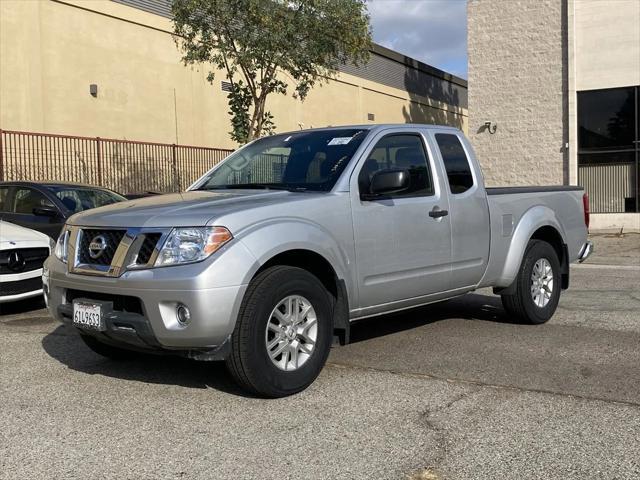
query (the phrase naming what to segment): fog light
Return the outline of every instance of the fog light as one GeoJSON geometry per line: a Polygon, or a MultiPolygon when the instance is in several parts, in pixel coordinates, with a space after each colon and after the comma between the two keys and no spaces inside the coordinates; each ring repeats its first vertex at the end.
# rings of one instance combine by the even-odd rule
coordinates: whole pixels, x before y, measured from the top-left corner
{"type": "Polygon", "coordinates": [[[180,304],[179,303],[176,309],[176,313],[178,321],[181,325],[185,325],[189,323],[191,316],[189,309],[184,305],[180,304]]]}

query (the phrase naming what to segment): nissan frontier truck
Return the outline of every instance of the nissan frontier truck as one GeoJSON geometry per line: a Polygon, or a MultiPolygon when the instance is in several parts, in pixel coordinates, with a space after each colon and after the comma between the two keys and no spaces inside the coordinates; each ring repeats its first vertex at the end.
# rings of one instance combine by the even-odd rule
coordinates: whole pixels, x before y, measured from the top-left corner
{"type": "Polygon", "coordinates": [[[186,192],[133,200],[78,213],[68,220],[42,274],[49,312],[60,321],[74,327],[89,348],[111,359],[127,358],[133,352],[169,353],[199,360],[224,360],[235,380],[247,391],[266,397],[282,397],[301,391],[311,384],[324,366],[334,338],[348,344],[350,325],[354,321],[433,303],[490,286],[501,298],[508,316],[521,323],[543,324],[555,313],[562,290],[569,287],[570,263],[587,259],[593,248],[586,235],[589,221],[588,198],[579,186],[485,188],[482,173],[469,141],[457,128],[423,125],[364,125],[305,130],[264,137],[245,145],[202,176],[186,192]]]}

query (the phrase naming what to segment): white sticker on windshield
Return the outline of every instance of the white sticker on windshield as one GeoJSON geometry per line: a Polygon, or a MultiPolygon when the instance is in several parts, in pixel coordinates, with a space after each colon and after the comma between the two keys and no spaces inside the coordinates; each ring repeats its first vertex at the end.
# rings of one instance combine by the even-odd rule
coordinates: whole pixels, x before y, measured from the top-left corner
{"type": "Polygon", "coordinates": [[[349,143],[352,138],[353,137],[335,137],[328,142],[328,145],[345,145],[349,143]]]}

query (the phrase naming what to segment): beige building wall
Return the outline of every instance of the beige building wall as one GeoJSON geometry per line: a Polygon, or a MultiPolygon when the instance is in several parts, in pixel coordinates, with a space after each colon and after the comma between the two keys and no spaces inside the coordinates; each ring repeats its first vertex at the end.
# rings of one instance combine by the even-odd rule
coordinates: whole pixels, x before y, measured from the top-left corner
{"type": "Polygon", "coordinates": [[[571,0],[569,7],[573,7],[575,48],[579,55],[575,55],[575,86],[578,91],[596,89],[640,85],[640,0],[609,0],[605,1],[583,0],[571,0]]]}
{"type": "Polygon", "coordinates": [[[489,186],[563,184],[566,156],[563,120],[563,17],[561,0],[468,0],[469,102],[469,135],[483,168],[486,182],[489,186]],[[496,134],[491,134],[483,126],[487,120],[497,125],[496,134]]]}
{"type": "MultiPolygon", "coordinates": [[[[106,0],[81,1],[77,0],[1,0],[0,5],[0,128],[4,129],[161,142],[227,148],[235,147],[228,134],[230,127],[226,94],[219,86],[225,76],[219,71],[213,85],[206,81],[207,66],[183,67],[171,34],[171,22],[166,18],[106,0]],[[89,84],[98,84],[98,93],[95,98],[89,94],[89,84]]],[[[272,95],[268,107],[274,115],[278,131],[343,124],[367,123],[368,113],[375,114],[375,123],[394,122],[448,123],[466,129],[467,109],[421,97],[341,72],[338,77],[315,88],[303,103],[290,97],[272,95]]]]}

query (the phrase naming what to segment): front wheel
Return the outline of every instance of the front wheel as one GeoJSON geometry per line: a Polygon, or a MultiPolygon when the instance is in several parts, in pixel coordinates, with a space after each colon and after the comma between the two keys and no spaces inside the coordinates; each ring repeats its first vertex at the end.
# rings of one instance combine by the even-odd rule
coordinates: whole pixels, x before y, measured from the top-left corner
{"type": "Polygon", "coordinates": [[[240,386],[252,393],[262,396],[276,398],[294,394],[306,388],[314,381],[326,362],[332,341],[333,323],[330,296],[324,286],[315,276],[303,269],[287,266],[274,266],[263,271],[251,282],[245,295],[231,340],[231,353],[226,361],[229,371],[240,386]]]}
{"type": "Polygon", "coordinates": [[[515,280],[515,293],[502,295],[502,303],[508,314],[525,323],[540,324],[547,322],[553,315],[559,302],[561,287],[560,263],[556,251],[549,243],[539,240],[531,240],[528,244],[519,271],[515,280]]]}

